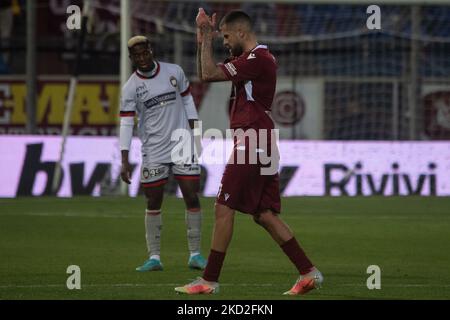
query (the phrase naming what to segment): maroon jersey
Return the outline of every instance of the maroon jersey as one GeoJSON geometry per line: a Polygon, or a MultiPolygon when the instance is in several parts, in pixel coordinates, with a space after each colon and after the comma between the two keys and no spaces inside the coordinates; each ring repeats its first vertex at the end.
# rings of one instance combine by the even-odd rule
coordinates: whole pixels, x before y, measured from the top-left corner
{"type": "MultiPolygon", "coordinates": [[[[271,107],[276,89],[276,77],[277,65],[275,59],[266,46],[259,45],[249,52],[244,53],[239,57],[219,65],[233,85],[229,111],[230,115],[230,129],[253,129],[258,130],[265,129],[270,130],[274,129],[274,124],[270,116],[271,107]]],[[[245,153],[246,161],[242,164],[235,162],[228,162],[223,175],[220,188],[216,199],[217,203],[242,212],[252,214],[257,214],[266,210],[270,210],[275,213],[280,213],[281,207],[278,173],[272,174],[263,174],[264,163],[258,161],[255,165],[246,160],[252,153],[271,155],[274,149],[273,157],[277,162],[278,158],[277,148],[271,148],[271,135],[268,135],[268,145],[263,145],[258,140],[258,148],[252,147],[247,140],[242,141],[236,136],[233,153],[230,158],[235,160],[239,154],[245,153]]]]}
{"type": "Polygon", "coordinates": [[[230,128],[235,129],[240,128],[245,129],[249,128],[260,129],[274,129],[274,123],[270,117],[270,113],[276,87],[276,77],[277,65],[276,60],[265,45],[259,45],[252,50],[227,63],[219,64],[227,77],[233,84],[233,93],[231,98],[230,115],[230,128]]]}

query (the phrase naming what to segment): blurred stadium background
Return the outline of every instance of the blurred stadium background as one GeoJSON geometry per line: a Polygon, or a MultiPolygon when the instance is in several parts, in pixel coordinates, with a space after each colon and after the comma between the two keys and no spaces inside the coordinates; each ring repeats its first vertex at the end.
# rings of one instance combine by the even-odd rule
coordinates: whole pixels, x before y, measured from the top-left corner
{"type": "MultiPolygon", "coordinates": [[[[279,62],[277,93],[273,106],[273,117],[280,132],[282,159],[280,171],[282,196],[291,196],[284,204],[286,219],[304,242],[330,279],[329,287],[312,298],[450,298],[450,279],[448,249],[450,173],[450,2],[443,0],[413,1],[318,0],[296,1],[199,1],[91,0],[88,12],[87,34],[84,38],[65,153],[61,156],[63,124],[71,77],[75,69],[80,30],[67,30],[68,5],[83,6],[84,1],[54,0],[0,0],[0,199],[0,208],[0,248],[3,259],[0,265],[0,298],[172,298],[172,284],[186,281],[183,244],[182,203],[172,196],[178,192],[175,181],[171,180],[165,190],[170,196],[164,206],[180,225],[168,225],[165,235],[174,268],[163,276],[130,274],[145,252],[141,231],[144,202],[117,196],[125,193],[118,179],[119,157],[117,133],[120,88],[131,72],[124,41],[131,35],[144,34],[151,39],[157,60],[181,64],[191,82],[192,92],[205,130],[215,127],[223,131],[229,126],[226,111],[229,92],[228,83],[203,84],[196,77],[195,17],[200,6],[221,16],[231,9],[243,9],[254,19],[260,42],[267,44],[279,62]],[[65,286],[65,267],[73,262],[83,265],[89,283],[82,293],[69,293],[65,286]],[[384,292],[369,292],[365,287],[365,268],[372,263],[381,265],[388,275],[384,292]],[[368,30],[366,7],[375,3],[381,7],[381,30],[368,30]],[[56,189],[52,190],[55,168],[61,159],[62,175],[56,189]],[[95,260],[99,257],[113,267],[106,271],[95,260]],[[43,198],[55,194],[72,199],[43,198]],[[416,197],[366,197],[375,195],[416,197]],[[124,240],[118,248],[116,235],[124,240]],[[33,271],[29,267],[30,258],[35,266],[33,271]],[[146,277],[157,284],[153,288],[146,277]]],[[[236,244],[236,255],[227,259],[230,273],[224,276],[225,283],[254,281],[280,291],[293,280],[285,275],[292,273],[289,264],[279,266],[280,254],[270,253],[264,262],[282,274],[259,268],[251,274],[239,267],[252,249],[250,244],[236,244]]],[[[202,195],[211,198],[217,191],[223,166],[203,164],[202,195]]],[[[278,298],[258,287],[236,287],[224,288],[224,298],[278,298]]],[[[204,198],[205,222],[204,249],[208,248],[213,206],[211,199],[204,198]]],[[[255,245],[269,240],[255,235],[252,224],[239,217],[241,237],[257,238],[255,245]]],[[[134,196],[141,194],[137,168],[128,194],[134,196]]],[[[138,169],[140,160],[139,145],[135,138],[130,156],[138,169]]],[[[215,49],[217,58],[226,58],[219,38],[215,49]]]]}
{"type": "MultiPolygon", "coordinates": [[[[450,68],[450,7],[443,1],[426,1],[427,5],[400,5],[403,1],[380,1],[382,30],[368,30],[366,26],[368,1],[331,1],[327,4],[315,4],[324,1],[283,1],[272,3],[268,1],[252,1],[243,3],[226,1],[155,1],[129,0],[131,34],[144,34],[151,37],[158,60],[180,63],[191,80],[199,110],[206,109],[204,99],[209,86],[198,83],[195,72],[194,20],[199,6],[220,16],[230,9],[244,9],[254,18],[260,41],[268,44],[278,59],[280,81],[297,95],[279,97],[280,103],[274,103],[275,118],[285,139],[372,140],[445,140],[450,138],[449,82],[450,68]],[[321,109],[310,119],[313,123],[310,128],[304,120],[314,109],[321,109]],[[320,101],[310,101],[320,89],[320,101]],[[304,84],[308,85],[304,92],[297,92],[304,84]]],[[[66,8],[71,4],[82,6],[82,1],[37,0],[34,5],[36,14],[34,43],[36,47],[37,100],[35,120],[24,116],[23,86],[5,88],[0,92],[2,121],[0,127],[1,133],[57,134],[62,122],[61,113],[49,118],[47,108],[63,110],[60,100],[65,98],[53,92],[67,89],[67,75],[72,72],[79,31],[69,31],[66,26],[66,8]],[[31,122],[28,130],[25,122],[31,122]],[[54,87],[56,82],[62,87],[54,87]]],[[[107,112],[98,121],[78,114],[87,112],[88,106],[80,106],[76,111],[73,122],[73,133],[83,135],[115,135],[120,64],[120,1],[92,1],[90,13],[90,29],[83,47],[84,52],[79,70],[83,83],[92,84],[87,88],[93,96],[96,89],[101,91],[100,104],[89,107],[91,113],[107,112]]],[[[6,85],[23,85],[26,79],[27,27],[27,2],[23,0],[2,1],[0,73],[2,88],[6,85]]],[[[219,40],[216,49],[219,58],[225,54],[219,40]]],[[[220,118],[216,127],[227,127],[220,118]]],[[[208,124],[213,120],[204,119],[208,124]]]]}

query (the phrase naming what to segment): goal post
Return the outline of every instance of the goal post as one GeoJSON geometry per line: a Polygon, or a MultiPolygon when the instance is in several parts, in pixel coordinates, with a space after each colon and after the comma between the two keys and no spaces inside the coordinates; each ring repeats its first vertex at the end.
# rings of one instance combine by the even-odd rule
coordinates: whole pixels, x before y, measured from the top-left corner
{"type": "Polygon", "coordinates": [[[58,160],[55,165],[55,169],[52,184],[52,193],[56,194],[59,188],[62,170],[62,163],[64,159],[66,142],[69,132],[73,107],[74,99],[78,81],[79,71],[79,66],[81,62],[84,44],[88,26],[87,27],[89,15],[91,8],[91,0],[84,0],[81,21],[81,28],[76,49],[76,54],[69,85],[69,91],[66,102],[65,107],[62,130],[61,137],[61,142],[59,156],[58,160]]]}
{"type": "MultiPolygon", "coordinates": [[[[129,76],[131,72],[131,68],[129,58],[127,43],[131,36],[131,19],[130,4],[130,0],[122,0],[120,3],[120,69],[120,81],[119,98],[118,100],[120,104],[121,98],[121,90],[127,81],[129,76]]],[[[120,194],[126,195],[128,191],[128,185],[119,178],[120,182],[120,194]]],[[[118,136],[117,145],[120,153],[119,143],[120,127],[120,121],[118,118],[117,127],[117,134],[118,136]]]]}

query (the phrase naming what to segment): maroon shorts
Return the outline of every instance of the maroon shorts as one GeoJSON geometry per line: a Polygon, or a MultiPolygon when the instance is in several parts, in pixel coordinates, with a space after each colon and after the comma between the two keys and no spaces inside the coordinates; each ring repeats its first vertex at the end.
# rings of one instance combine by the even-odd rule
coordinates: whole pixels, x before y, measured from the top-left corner
{"type": "Polygon", "coordinates": [[[221,185],[216,200],[217,203],[224,205],[244,213],[255,214],[262,212],[268,209],[280,214],[281,207],[281,203],[279,185],[279,176],[277,172],[275,175],[261,175],[261,166],[257,164],[227,164],[221,181],[221,185]]]}

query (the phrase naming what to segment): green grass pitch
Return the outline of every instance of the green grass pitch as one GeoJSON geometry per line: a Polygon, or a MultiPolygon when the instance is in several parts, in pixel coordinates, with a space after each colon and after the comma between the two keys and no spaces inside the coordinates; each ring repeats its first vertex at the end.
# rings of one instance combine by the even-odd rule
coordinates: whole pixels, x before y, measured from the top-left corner
{"type": "MultiPolygon", "coordinates": [[[[282,217],[293,229],[298,240],[312,260],[324,274],[325,280],[322,289],[300,297],[287,297],[280,294],[291,287],[296,278],[296,270],[268,234],[247,215],[237,214],[233,238],[223,268],[221,278],[221,293],[213,296],[182,296],[175,294],[174,287],[188,282],[202,273],[187,269],[188,254],[184,218],[183,200],[167,196],[163,204],[162,260],[166,269],[161,272],[139,273],[134,269],[145,260],[144,215],[145,203],[143,197],[135,198],[114,197],[106,198],[79,197],[71,199],[38,198],[0,199],[0,299],[228,299],[252,299],[263,300],[286,299],[450,299],[450,198],[414,197],[366,197],[354,198],[310,197],[284,198],[282,217]],[[81,290],[68,290],[66,286],[67,275],[66,270],[69,265],[78,265],[81,269],[81,290]],[[381,269],[381,290],[369,290],[365,284],[369,276],[366,272],[368,265],[378,265],[381,269]]],[[[214,218],[212,198],[202,198],[204,217],[202,247],[204,255],[208,254],[214,218]]]]}

